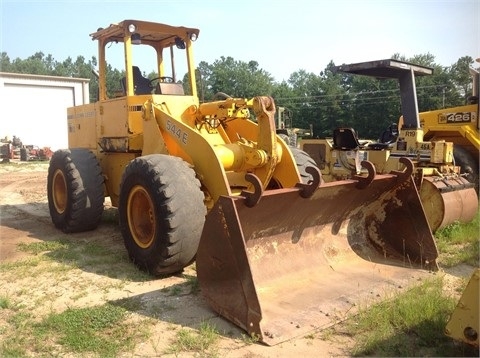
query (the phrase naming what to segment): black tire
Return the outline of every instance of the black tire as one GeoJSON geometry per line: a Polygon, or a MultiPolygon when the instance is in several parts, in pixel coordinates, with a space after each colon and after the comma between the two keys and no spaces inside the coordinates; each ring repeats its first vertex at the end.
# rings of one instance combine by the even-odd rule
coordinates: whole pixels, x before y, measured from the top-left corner
{"type": "Polygon", "coordinates": [[[20,160],[23,161],[28,161],[27,151],[26,148],[20,148],[20,160]]]}
{"type": "Polygon", "coordinates": [[[172,274],[180,271],[194,261],[205,221],[206,209],[204,202],[204,196],[194,172],[185,161],[177,157],[156,154],[135,158],[127,167],[122,178],[119,201],[119,217],[120,227],[130,259],[142,270],[146,271],[155,276],[172,274]]]}
{"type": "Polygon", "coordinates": [[[457,145],[454,145],[454,150],[453,155],[454,153],[455,164],[461,167],[461,173],[466,173],[466,179],[470,182],[475,184],[475,188],[478,195],[479,189],[479,165],[478,160],[475,159],[471,153],[461,146],[457,145]]]}
{"type": "MultiPolygon", "coordinates": [[[[313,158],[309,154],[302,150],[296,147],[291,147],[290,145],[290,149],[292,153],[301,177],[302,183],[307,184],[313,179],[311,175],[307,173],[306,168],[311,166],[312,167],[318,168],[318,167],[313,158]]],[[[320,183],[324,182],[323,181],[320,176],[320,183]]]]}
{"type": "Polygon", "coordinates": [[[104,180],[98,160],[92,152],[86,149],[56,150],[51,159],[48,171],[47,190],[49,209],[52,221],[56,227],[67,233],[86,231],[96,229],[101,219],[104,208],[104,180]]]}
{"type": "MultiPolygon", "coordinates": [[[[276,134],[288,145],[290,145],[290,139],[288,135],[283,133],[278,133],[280,134],[276,134]]],[[[291,146],[290,148],[292,148],[291,146]]]]}

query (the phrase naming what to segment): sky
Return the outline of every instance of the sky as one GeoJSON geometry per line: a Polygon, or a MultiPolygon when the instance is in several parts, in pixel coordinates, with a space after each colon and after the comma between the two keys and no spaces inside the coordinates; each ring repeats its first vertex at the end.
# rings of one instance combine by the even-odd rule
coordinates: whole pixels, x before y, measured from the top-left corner
{"type": "MultiPolygon", "coordinates": [[[[102,27],[128,19],[133,19],[165,23],[170,25],[200,28],[200,35],[194,45],[196,62],[205,61],[211,64],[223,57],[229,56],[238,61],[257,61],[260,68],[270,73],[277,82],[287,80],[292,73],[301,70],[318,74],[332,61],[337,65],[390,58],[397,53],[407,58],[428,53],[434,56],[437,64],[450,66],[463,56],[480,57],[480,0],[377,0],[333,0],[329,1],[317,0],[246,0],[240,1],[214,0],[100,1],[82,1],[54,0],[46,1],[0,0],[1,26],[0,51],[7,53],[11,60],[18,58],[24,59],[40,51],[46,55],[50,54],[58,61],[63,61],[69,57],[75,60],[80,54],[87,59],[97,55],[97,43],[91,40],[89,34],[102,27]]],[[[154,68],[142,68],[147,74],[154,68]]]]}

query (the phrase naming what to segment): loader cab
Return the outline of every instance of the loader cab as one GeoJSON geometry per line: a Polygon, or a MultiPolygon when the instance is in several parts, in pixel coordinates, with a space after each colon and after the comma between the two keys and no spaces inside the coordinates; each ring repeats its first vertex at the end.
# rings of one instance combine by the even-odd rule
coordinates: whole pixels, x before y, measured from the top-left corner
{"type": "Polygon", "coordinates": [[[99,101],[106,101],[109,97],[146,95],[151,94],[169,94],[182,95],[187,93],[193,96],[197,96],[194,62],[193,59],[192,42],[196,40],[199,34],[199,30],[194,28],[178,27],[168,25],[136,20],[125,20],[117,24],[113,24],[106,28],[99,28],[96,32],[91,34],[92,39],[98,41],[99,66],[98,74],[99,86],[99,101]],[[107,63],[120,68],[123,64],[124,77],[116,84],[107,83],[107,63]],[[182,84],[180,78],[184,73],[188,74],[188,83],[182,84]],[[147,73],[154,72],[159,75],[152,79],[147,78],[147,73]],[[115,53],[114,58],[110,58],[110,53],[115,53]],[[110,88],[117,85],[117,88],[110,88]]]}

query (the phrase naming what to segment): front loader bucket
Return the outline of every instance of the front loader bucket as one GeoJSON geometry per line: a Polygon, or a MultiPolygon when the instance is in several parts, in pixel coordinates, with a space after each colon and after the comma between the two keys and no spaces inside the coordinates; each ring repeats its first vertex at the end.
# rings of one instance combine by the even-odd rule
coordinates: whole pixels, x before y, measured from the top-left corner
{"type": "Polygon", "coordinates": [[[384,297],[388,289],[398,289],[405,286],[412,278],[428,274],[428,268],[436,269],[437,249],[415,186],[410,175],[414,165],[407,166],[407,172],[375,176],[373,165],[365,162],[370,166],[368,178],[327,183],[318,187],[318,180],[310,186],[299,184],[298,188],[273,190],[262,193],[245,193],[245,197],[221,196],[207,217],[196,259],[197,275],[202,293],[214,310],[266,344],[273,345],[320,328],[325,328],[335,323],[356,306],[371,303],[379,296],[384,297]]]}

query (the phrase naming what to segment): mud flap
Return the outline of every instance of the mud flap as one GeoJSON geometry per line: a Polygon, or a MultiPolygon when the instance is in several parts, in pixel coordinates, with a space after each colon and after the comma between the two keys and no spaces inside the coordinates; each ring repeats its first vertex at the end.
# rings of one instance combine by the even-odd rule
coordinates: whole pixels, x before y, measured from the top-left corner
{"type": "Polygon", "coordinates": [[[221,197],[207,216],[196,259],[197,274],[202,293],[214,310],[266,344],[272,345],[336,323],[355,307],[371,303],[389,291],[405,287],[412,278],[428,274],[428,269],[436,269],[437,249],[411,175],[414,165],[409,163],[406,172],[375,176],[375,168],[369,163],[369,177],[322,184],[319,188],[317,180],[309,186],[301,184],[296,188],[267,191],[263,193],[245,193],[244,197],[221,197]]]}

